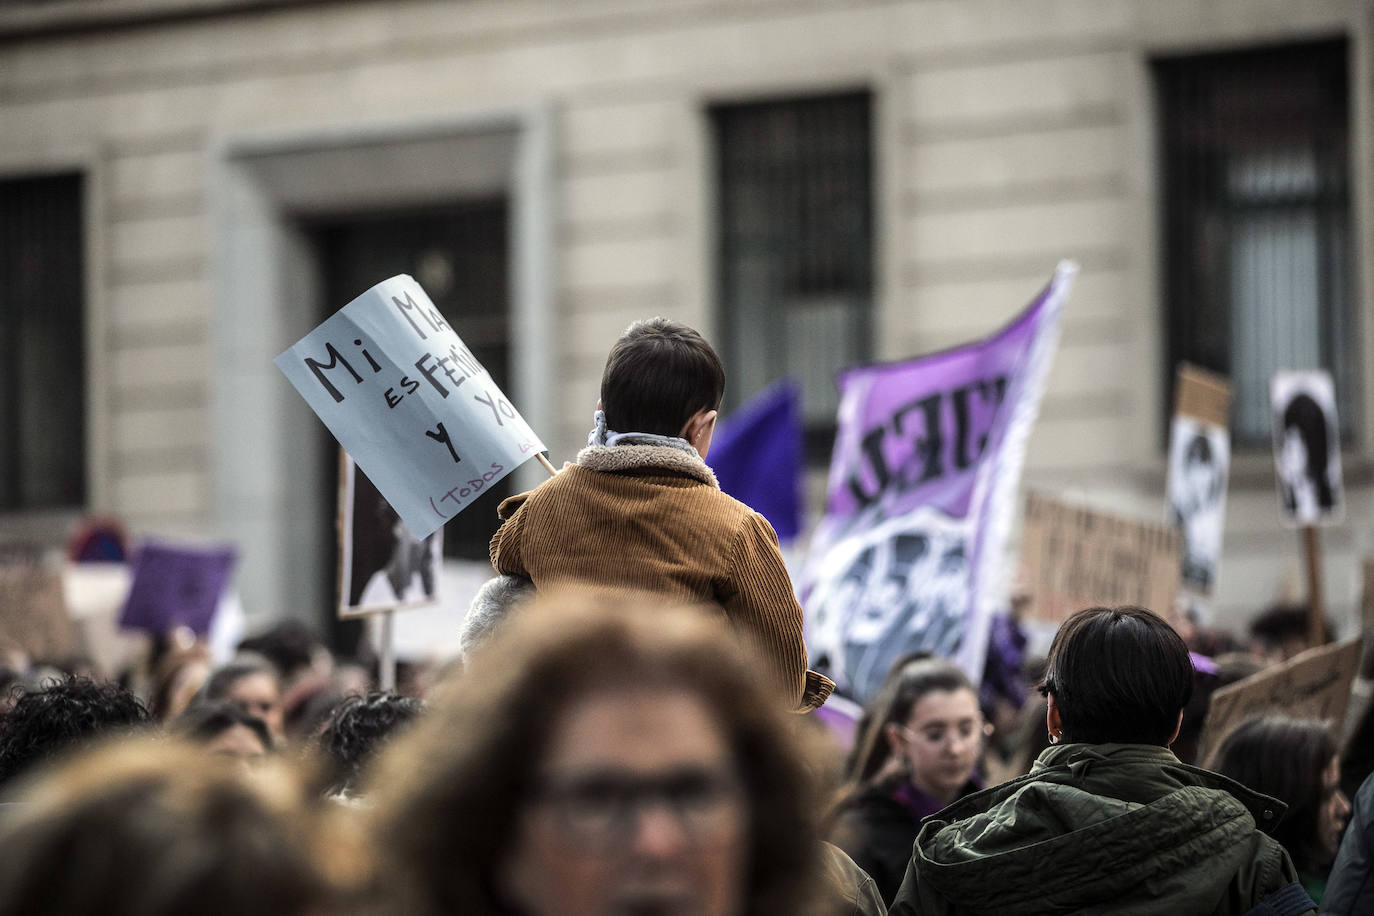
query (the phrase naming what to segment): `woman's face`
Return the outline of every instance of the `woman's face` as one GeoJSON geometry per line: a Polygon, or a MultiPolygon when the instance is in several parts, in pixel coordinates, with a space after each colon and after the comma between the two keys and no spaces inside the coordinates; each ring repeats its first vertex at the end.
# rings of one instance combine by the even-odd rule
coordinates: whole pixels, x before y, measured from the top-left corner
{"type": "Polygon", "coordinates": [[[518,818],[512,847],[501,869],[501,885],[507,897],[531,916],[639,916],[729,916],[742,912],[748,868],[749,818],[738,769],[724,731],[701,702],[686,692],[665,688],[607,688],[574,701],[553,729],[547,755],[535,771],[536,786],[518,818]]]}
{"type": "Polygon", "coordinates": [[[1323,773],[1322,800],[1318,818],[1318,840],[1319,846],[1327,862],[1334,860],[1340,843],[1341,837],[1351,811],[1348,800],[1340,788],[1340,774],[1338,758],[1334,756],[1323,773]]]}
{"type": "Polygon", "coordinates": [[[260,763],[266,757],[268,750],[257,733],[247,726],[240,724],[234,724],[205,744],[206,751],[214,755],[228,758],[248,764],[260,763]]]}
{"type": "Polygon", "coordinates": [[[280,742],[284,734],[284,724],[281,693],[276,679],[268,673],[256,673],[240,677],[232,683],[226,692],[226,698],[250,714],[263,720],[274,739],[280,742]]]}
{"type": "Polygon", "coordinates": [[[973,691],[962,688],[951,691],[935,691],[922,696],[915,705],[904,727],[897,730],[899,749],[909,763],[912,782],[920,789],[942,801],[952,801],[971,776],[980,754],[984,735],[984,721],[973,691]]]}

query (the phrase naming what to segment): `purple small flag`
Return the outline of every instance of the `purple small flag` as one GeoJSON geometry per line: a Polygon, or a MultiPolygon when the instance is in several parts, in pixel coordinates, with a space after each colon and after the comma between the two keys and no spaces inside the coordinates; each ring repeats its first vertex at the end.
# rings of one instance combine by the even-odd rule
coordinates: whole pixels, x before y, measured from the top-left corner
{"type": "Polygon", "coordinates": [[[165,633],[178,626],[186,626],[199,635],[208,633],[220,598],[228,582],[235,560],[235,551],[230,547],[203,549],[146,543],[137,553],[133,562],[131,589],[120,619],[122,628],[143,630],[156,634],[165,633]]]}
{"type": "Polygon", "coordinates": [[[789,379],[771,386],[734,412],[717,427],[709,454],[711,465],[723,491],[749,506],[767,518],[782,542],[794,539],[801,531],[802,436],[798,386],[789,379]]]}

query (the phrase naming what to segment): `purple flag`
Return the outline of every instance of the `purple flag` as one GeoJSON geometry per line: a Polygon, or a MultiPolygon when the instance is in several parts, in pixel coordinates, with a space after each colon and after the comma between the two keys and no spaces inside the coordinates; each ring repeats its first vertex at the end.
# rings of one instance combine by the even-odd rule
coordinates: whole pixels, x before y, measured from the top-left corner
{"type": "Polygon", "coordinates": [[[195,549],[148,543],[139,549],[133,562],[131,589],[120,619],[120,626],[126,629],[141,629],[155,634],[167,632],[177,626],[186,626],[198,634],[208,633],[219,600],[228,582],[235,559],[233,548],[195,549]]]}
{"type": "Polygon", "coordinates": [[[864,702],[878,689],[895,659],[922,650],[957,661],[975,680],[981,676],[992,613],[998,605],[997,587],[1025,448],[1057,341],[1059,317],[1077,266],[1064,261],[1049,284],[1018,317],[997,333],[980,341],[909,361],[856,368],[841,374],[838,428],[829,478],[826,514],[814,535],[803,576],[802,597],[812,667],[830,676],[849,695],[864,702]]]}
{"type": "Polygon", "coordinates": [[[710,450],[710,463],[723,490],[766,517],[782,541],[796,538],[801,527],[802,432],[799,408],[799,389],[793,381],[786,380],[775,384],[749,401],[718,426],[710,450]]]}

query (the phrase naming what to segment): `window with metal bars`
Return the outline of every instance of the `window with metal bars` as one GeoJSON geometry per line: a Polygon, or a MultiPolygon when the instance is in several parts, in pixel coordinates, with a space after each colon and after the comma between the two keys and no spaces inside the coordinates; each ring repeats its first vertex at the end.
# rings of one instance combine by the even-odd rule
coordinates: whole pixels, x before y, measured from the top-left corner
{"type": "Polygon", "coordinates": [[[79,173],[0,179],[0,355],[0,512],[81,507],[85,501],[86,401],[82,177],[79,173]]]}
{"type": "Polygon", "coordinates": [[[1358,411],[1357,360],[1351,301],[1354,277],[1351,259],[1347,42],[1342,39],[1154,60],[1162,145],[1164,285],[1169,358],[1164,383],[1172,386],[1174,365],[1186,360],[1230,376],[1235,392],[1231,432],[1237,445],[1259,447],[1270,442],[1269,378],[1279,369],[1326,368],[1335,380],[1343,438],[1351,436],[1358,411]]]}
{"type": "Polygon", "coordinates": [[[717,181],[717,281],[722,353],[728,373],[727,407],[737,406],[778,379],[790,376],[801,384],[808,462],[823,465],[830,459],[838,403],[834,371],[870,359],[873,289],[872,94],[858,92],[798,99],[714,106],[711,110],[717,181]]]}

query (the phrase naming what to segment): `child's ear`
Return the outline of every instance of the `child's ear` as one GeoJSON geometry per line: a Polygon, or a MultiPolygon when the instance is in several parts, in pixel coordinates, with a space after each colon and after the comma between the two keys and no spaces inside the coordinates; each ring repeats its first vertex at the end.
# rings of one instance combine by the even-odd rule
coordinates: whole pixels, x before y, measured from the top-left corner
{"type": "Polygon", "coordinates": [[[702,409],[695,414],[685,424],[680,437],[688,441],[704,458],[709,449],[718,411],[702,409]]]}

